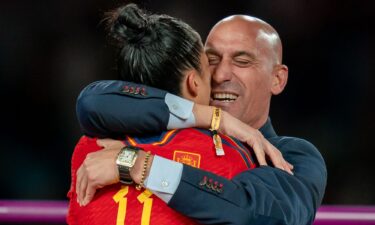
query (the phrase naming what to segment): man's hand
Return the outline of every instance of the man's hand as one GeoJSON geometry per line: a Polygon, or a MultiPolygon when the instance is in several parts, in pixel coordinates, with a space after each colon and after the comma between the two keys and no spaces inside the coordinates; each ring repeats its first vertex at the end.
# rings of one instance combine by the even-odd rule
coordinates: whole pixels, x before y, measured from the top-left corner
{"type": "Polygon", "coordinates": [[[260,165],[267,165],[266,156],[270,159],[274,166],[275,167],[285,171],[293,175],[292,168],[293,170],[293,165],[292,165],[284,159],[281,152],[275,147],[264,137],[260,131],[256,129],[251,127],[224,111],[223,112],[222,121],[219,130],[219,132],[236,138],[252,147],[254,151],[258,161],[260,165]]]}
{"type": "Polygon", "coordinates": [[[102,139],[97,141],[97,145],[104,147],[104,149],[93,153],[89,153],[77,172],[76,188],[77,198],[78,203],[82,206],[87,205],[93,198],[97,189],[119,182],[119,174],[118,169],[116,164],[116,160],[117,156],[120,151],[125,145],[123,142],[109,139],[102,139]]]}

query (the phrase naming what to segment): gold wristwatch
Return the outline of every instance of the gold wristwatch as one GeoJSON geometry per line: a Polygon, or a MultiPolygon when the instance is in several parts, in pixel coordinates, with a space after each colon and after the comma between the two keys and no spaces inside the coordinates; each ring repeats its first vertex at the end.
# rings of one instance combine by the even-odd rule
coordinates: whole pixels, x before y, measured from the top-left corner
{"type": "Polygon", "coordinates": [[[131,184],[134,182],[133,181],[130,175],[130,172],[134,165],[136,161],[138,155],[138,151],[143,149],[133,146],[126,146],[122,148],[117,157],[116,162],[119,172],[120,182],[126,184],[131,184]]]}

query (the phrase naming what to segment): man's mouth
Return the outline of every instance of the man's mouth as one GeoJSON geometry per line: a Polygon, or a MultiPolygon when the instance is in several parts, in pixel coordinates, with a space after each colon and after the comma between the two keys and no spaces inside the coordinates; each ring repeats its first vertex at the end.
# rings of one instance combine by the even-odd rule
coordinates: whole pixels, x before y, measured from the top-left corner
{"type": "Polygon", "coordinates": [[[233,102],[237,99],[238,95],[230,93],[215,93],[213,94],[212,95],[212,100],[216,101],[227,102],[233,102]]]}

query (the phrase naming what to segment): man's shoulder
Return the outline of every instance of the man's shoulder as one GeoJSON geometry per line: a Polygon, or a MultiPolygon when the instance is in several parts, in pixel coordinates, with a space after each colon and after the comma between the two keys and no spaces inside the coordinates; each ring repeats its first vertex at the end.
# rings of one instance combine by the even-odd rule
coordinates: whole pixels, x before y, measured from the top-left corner
{"type": "Polygon", "coordinates": [[[269,140],[274,146],[280,150],[284,157],[288,162],[292,164],[296,167],[305,167],[306,171],[310,171],[312,167],[318,175],[325,179],[327,173],[326,171],[326,167],[324,159],[317,147],[310,142],[306,140],[301,138],[284,136],[280,136],[278,137],[274,137],[269,140]]]}
{"type": "Polygon", "coordinates": [[[309,141],[305,139],[296,137],[286,136],[277,136],[269,139],[270,142],[282,152],[290,150],[299,152],[303,152],[305,154],[316,154],[320,155],[320,153],[316,146],[309,141]]]}
{"type": "Polygon", "coordinates": [[[282,146],[286,145],[288,146],[292,145],[307,146],[314,147],[314,145],[309,141],[305,139],[297,137],[287,136],[277,136],[275,137],[269,138],[269,141],[275,144],[282,146]]]}

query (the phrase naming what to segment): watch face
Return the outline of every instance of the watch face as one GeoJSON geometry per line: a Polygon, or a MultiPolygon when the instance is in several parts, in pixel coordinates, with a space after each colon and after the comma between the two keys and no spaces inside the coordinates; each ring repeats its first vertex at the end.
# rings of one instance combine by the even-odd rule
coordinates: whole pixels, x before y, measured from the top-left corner
{"type": "Polygon", "coordinates": [[[136,159],[137,153],[137,152],[133,150],[128,150],[128,149],[126,150],[121,152],[118,157],[116,163],[117,161],[117,164],[128,167],[132,167],[134,164],[136,159]]]}

